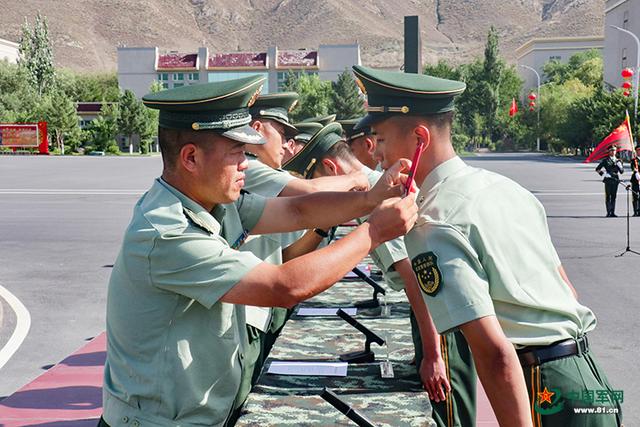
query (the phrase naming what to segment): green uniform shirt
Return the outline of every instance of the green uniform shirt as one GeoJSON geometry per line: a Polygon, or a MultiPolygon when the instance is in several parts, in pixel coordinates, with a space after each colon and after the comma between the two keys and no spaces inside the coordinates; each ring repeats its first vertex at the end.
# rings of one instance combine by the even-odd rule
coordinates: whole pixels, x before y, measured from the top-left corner
{"type": "MultiPolygon", "coordinates": [[[[404,243],[403,238],[402,237],[386,242],[380,245],[369,254],[376,265],[383,273],[386,283],[393,289],[397,291],[404,289],[405,285],[399,273],[393,268],[393,264],[407,258],[407,254],[404,243]]],[[[375,185],[383,173],[364,166],[362,171],[367,177],[371,188],[375,185]]],[[[358,224],[365,222],[368,216],[357,219],[358,224]]]]}
{"type": "Polygon", "coordinates": [[[559,340],[578,337],[594,328],[597,320],[591,310],[577,302],[558,270],[561,263],[550,238],[544,207],[532,194],[508,178],[485,170],[469,167],[460,158],[456,157],[440,165],[427,176],[418,195],[419,220],[405,238],[406,246],[423,295],[438,331],[442,333],[472,320],[495,314],[507,338],[516,346],[547,345],[559,340]]]}
{"type": "Polygon", "coordinates": [[[239,246],[261,216],[265,201],[262,197],[243,193],[236,204],[216,206],[212,214],[159,178],[147,193],[138,201],[110,279],[107,306],[107,351],[103,395],[104,418],[109,425],[123,425],[125,419],[147,425],[173,426],[222,425],[230,412],[239,386],[246,330],[243,306],[221,302],[220,298],[248,272],[262,262],[252,254],[235,251],[229,244],[239,246]]]}

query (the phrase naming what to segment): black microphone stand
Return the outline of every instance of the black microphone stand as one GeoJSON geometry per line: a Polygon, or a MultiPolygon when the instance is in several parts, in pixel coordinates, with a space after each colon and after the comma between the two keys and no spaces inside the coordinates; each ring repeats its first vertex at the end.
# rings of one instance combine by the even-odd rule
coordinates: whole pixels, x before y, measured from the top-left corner
{"type": "Polygon", "coordinates": [[[634,193],[637,195],[638,193],[632,190],[630,184],[625,185],[621,180],[618,180],[618,184],[623,186],[626,191],[626,209],[626,229],[627,245],[625,250],[621,253],[614,257],[620,257],[624,256],[624,255],[629,252],[640,256],[640,252],[635,251],[630,248],[630,210],[629,203],[630,193],[634,193]]]}

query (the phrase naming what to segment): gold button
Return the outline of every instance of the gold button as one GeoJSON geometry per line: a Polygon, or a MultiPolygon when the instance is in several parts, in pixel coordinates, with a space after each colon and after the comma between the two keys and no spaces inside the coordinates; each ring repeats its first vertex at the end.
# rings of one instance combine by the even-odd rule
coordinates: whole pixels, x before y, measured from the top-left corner
{"type": "Polygon", "coordinates": [[[401,112],[406,114],[406,112],[407,114],[410,110],[408,106],[402,106],[401,108],[401,112]]]}
{"type": "Polygon", "coordinates": [[[200,126],[198,123],[194,122],[193,124],[192,122],[192,129],[195,130],[199,130],[200,126]]]}

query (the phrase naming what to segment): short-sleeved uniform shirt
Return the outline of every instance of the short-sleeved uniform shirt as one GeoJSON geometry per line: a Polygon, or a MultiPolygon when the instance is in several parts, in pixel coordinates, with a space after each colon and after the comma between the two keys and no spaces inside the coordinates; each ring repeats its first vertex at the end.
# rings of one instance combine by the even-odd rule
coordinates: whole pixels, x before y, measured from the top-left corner
{"type": "MultiPolygon", "coordinates": [[[[251,193],[257,194],[267,198],[277,197],[294,177],[285,171],[274,169],[262,163],[253,155],[248,153],[249,166],[245,173],[245,184],[244,189],[251,193]]],[[[282,249],[300,238],[303,232],[279,233],[249,236],[239,250],[252,253],[264,261],[276,265],[282,264],[282,249]]],[[[247,323],[265,332],[268,330],[271,317],[271,309],[264,307],[256,307],[246,306],[247,323]]]]}
{"type": "Polygon", "coordinates": [[[151,188],[137,203],[109,282],[107,309],[107,359],[105,367],[103,395],[104,418],[109,425],[122,425],[123,420],[136,420],[143,425],[180,426],[205,425],[223,425],[230,412],[239,387],[246,329],[242,307],[220,301],[221,297],[262,261],[252,254],[233,250],[232,245],[239,246],[262,214],[265,202],[262,197],[243,193],[236,204],[216,206],[212,214],[161,179],[157,179],[151,188]]]}
{"type": "MultiPolygon", "coordinates": [[[[383,273],[386,283],[393,289],[397,291],[401,290],[405,288],[405,284],[400,275],[393,267],[393,264],[407,258],[407,254],[404,243],[403,238],[401,237],[384,243],[380,245],[369,254],[375,264],[383,273]]],[[[367,176],[370,187],[374,187],[384,172],[370,169],[364,165],[362,172],[367,176]]],[[[368,216],[356,219],[359,224],[365,222],[368,216]]]]}
{"type": "Polygon", "coordinates": [[[508,178],[485,170],[469,167],[457,156],[440,165],[427,176],[418,195],[419,218],[415,226],[405,237],[405,243],[424,298],[437,328],[440,333],[451,330],[464,323],[490,315],[495,315],[508,339],[516,346],[547,345],[560,340],[578,337],[595,328],[596,320],[591,310],[577,302],[558,270],[561,263],[551,240],[543,206],[530,192],[508,178]]]}

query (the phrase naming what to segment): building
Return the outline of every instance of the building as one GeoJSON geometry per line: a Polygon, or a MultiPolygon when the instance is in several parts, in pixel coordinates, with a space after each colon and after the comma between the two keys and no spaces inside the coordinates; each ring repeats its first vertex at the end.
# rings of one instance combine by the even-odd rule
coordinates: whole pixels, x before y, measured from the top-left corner
{"type": "Polygon", "coordinates": [[[604,37],[596,36],[590,36],[588,37],[574,37],[540,38],[531,40],[519,47],[516,51],[518,70],[519,75],[524,81],[524,89],[525,93],[531,90],[537,90],[537,77],[532,71],[520,65],[531,67],[539,73],[542,84],[546,80],[544,75],[543,68],[546,63],[551,60],[557,60],[561,62],[567,62],[572,55],[592,49],[596,49],[602,52],[604,45],[604,37]]]}
{"type": "Polygon", "coordinates": [[[635,68],[638,60],[638,45],[632,36],[621,31],[611,27],[613,25],[632,32],[635,36],[640,36],[640,0],[607,0],[605,7],[605,29],[604,52],[604,81],[606,86],[610,88],[619,88],[622,83],[621,70],[627,67],[635,68]]]}
{"type": "Polygon", "coordinates": [[[153,82],[160,82],[165,89],[188,85],[233,79],[253,75],[261,75],[267,78],[262,93],[277,92],[281,90],[289,71],[298,74],[316,74],[322,80],[334,81],[341,72],[361,63],[360,56],[360,49],[358,44],[347,45],[320,45],[318,50],[281,50],[276,47],[270,47],[265,51],[222,53],[210,53],[207,47],[200,47],[197,52],[176,52],[160,53],[157,47],[118,47],[118,79],[120,88],[132,90],[139,98],[148,93],[153,82]]]}
{"type": "Polygon", "coordinates": [[[19,55],[18,50],[19,45],[18,44],[4,39],[0,39],[0,61],[6,60],[10,63],[17,63],[19,55]]]}

